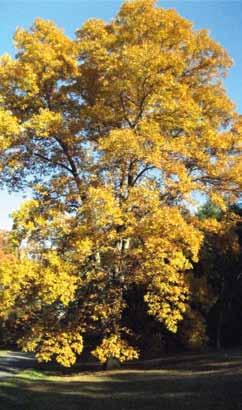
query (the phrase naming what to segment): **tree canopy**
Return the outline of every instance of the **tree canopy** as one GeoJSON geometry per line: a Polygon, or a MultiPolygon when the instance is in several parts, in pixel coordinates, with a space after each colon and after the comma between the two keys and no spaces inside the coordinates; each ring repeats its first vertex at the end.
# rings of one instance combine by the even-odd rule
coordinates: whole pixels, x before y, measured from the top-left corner
{"type": "Polygon", "coordinates": [[[112,356],[122,361],[138,357],[137,338],[132,328],[127,326],[127,311],[132,310],[132,300],[128,296],[131,289],[141,294],[147,307],[146,314],[152,316],[168,331],[175,332],[186,323],[197,323],[192,328],[184,327],[195,342],[205,339],[205,327],[202,312],[210,307],[213,296],[206,277],[197,277],[191,268],[198,260],[206,230],[222,229],[222,223],[213,218],[201,220],[190,212],[196,197],[206,197],[226,213],[227,207],[237,199],[240,191],[242,173],[240,156],[242,120],[226,93],[222,80],[232,63],[226,51],[210,37],[206,30],[195,30],[191,22],[181,17],[176,11],[159,8],[154,0],[125,1],[115,18],[109,23],[96,19],[89,20],[77,30],[75,40],[70,39],[53,22],[36,19],[30,30],[18,29],[14,37],[16,56],[3,55],[0,60],[0,182],[14,190],[30,187],[33,192],[33,199],[24,203],[21,209],[15,212],[11,241],[18,250],[17,265],[0,264],[0,314],[5,319],[14,309],[21,330],[18,344],[27,350],[35,350],[39,360],[49,361],[53,356],[64,366],[71,366],[83,349],[83,341],[90,333],[100,343],[92,352],[101,362],[112,356]]]}

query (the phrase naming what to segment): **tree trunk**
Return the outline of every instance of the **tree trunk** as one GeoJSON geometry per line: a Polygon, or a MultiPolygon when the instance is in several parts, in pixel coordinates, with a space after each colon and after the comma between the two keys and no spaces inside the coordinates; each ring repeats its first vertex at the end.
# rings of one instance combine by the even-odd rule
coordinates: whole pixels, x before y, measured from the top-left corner
{"type": "Polygon", "coordinates": [[[117,359],[113,357],[110,357],[105,364],[105,370],[113,370],[120,369],[121,365],[120,361],[117,359]]]}
{"type": "Polygon", "coordinates": [[[222,306],[220,313],[219,311],[219,316],[218,321],[216,335],[216,349],[219,350],[221,349],[221,334],[223,322],[223,308],[222,306]]]}

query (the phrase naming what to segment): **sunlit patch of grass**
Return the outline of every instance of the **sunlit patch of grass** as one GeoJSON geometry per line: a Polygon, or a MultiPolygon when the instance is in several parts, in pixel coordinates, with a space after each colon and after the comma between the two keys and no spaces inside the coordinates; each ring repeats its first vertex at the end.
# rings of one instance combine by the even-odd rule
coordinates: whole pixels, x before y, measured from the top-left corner
{"type": "Polygon", "coordinates": [[[33,380],[47,380],[51,379],[50,376],[47,375],[39,371],[32,369],[26,369],[28,370],[24,370],[18,373],[17,372],[16,378],[20,379],[33,380]]]}
{"type": "Polygon", "coordinates": [[[11,388],[16,386],[16,383],[14,379],[10,378],[9,379],[1,380],[0,383],[0,387],[9,387],[11,388]]]}
{"type": "Polygon", "coordinates": [[[4,357],[8,356],[9,352],[6,350],[0,350],[0,357],[4,357]]]}

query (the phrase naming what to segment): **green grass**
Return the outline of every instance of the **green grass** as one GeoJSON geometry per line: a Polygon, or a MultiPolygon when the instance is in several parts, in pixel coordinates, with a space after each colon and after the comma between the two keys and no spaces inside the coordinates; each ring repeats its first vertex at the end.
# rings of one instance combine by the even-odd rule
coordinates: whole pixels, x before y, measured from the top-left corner
{"type": "Polygon", "coordinates": [[[17,373],[17,374],[15,378],[19,379],[34,380],[45,380],[45,381],[50,379],[50,380],[52,379],[42,372],[38,371],[34,369],[27,369],[17,373]]]}
{"type": "Polygon", "coordinates": [[[147,362],[138,368],[107,372],[74,374],[66,376],[48,376],[44,373],[34,370],[26,370],[19,373],[13,378],[0,381],[0,406],[1,410],[117,410],[226,410],[242,410],[242,352],[229,352],[229,354],[208,354],[179,356],[175,358],[163,359],[159,361],[147,362]]]}
{"type": "Polygon", "coordinates": [[[2,356],[6,357],[8,355],[8,351],[6,350],[0,350],[0,357],[4,357],[2,356]]]}

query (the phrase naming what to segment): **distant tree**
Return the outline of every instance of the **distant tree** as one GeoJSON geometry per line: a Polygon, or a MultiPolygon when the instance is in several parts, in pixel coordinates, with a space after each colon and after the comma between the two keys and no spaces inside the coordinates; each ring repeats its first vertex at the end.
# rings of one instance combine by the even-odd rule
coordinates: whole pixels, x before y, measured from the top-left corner
{"type": "Polygon", "coordinates": [[[198,211],[197,215],[199,219],[203,220],[207,218],[215,218],[216,220],[220,220],[223,214],[221,208],[210,201],[207,201],[203,206],[202,205],[198,211]]]}
{"type": "Polygon", "coordinates": [[[228,340],[227,343],[234,344],[238,343],[241,338],[240,322],[242,319],[242,234],[241,206],[237,205],[233,205],[225,214],[220,210],[209,203],[204,205],[197,215],[204,220],[208,219],[212,216],[221,221],[220,228],[216,231],[206,233],[204,243],[201,252],[198,270],[201,274],[206,276],[216,295],[216,302],[211,311],[209,320],[210,324],[211,332],[217,348],[220,348],[222,344],[226,342],[226,336],[228,340]]]}

